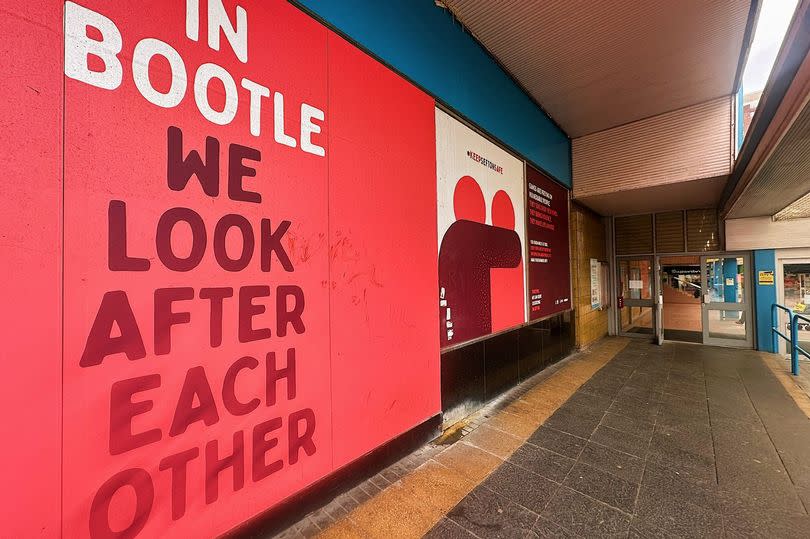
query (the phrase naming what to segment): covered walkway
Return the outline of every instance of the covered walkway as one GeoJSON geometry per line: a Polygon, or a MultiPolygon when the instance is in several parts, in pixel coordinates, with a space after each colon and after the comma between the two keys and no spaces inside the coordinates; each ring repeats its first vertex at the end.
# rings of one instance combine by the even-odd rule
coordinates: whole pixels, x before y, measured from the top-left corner
{"type": "Polygon", "coordinates": [[[625,339],[605,339],[588,352],[578,354],[532,379],[475,416],[444,444],[431,444],[331,502],[282,534],[285,538],[318,535],[330,537],[602,537],[801,537],[810,531],[810,422],[807,395],[790,387],[792,381],[781,376],[782,360],[756,352],[683,344],[654,345],[625,339]]]}

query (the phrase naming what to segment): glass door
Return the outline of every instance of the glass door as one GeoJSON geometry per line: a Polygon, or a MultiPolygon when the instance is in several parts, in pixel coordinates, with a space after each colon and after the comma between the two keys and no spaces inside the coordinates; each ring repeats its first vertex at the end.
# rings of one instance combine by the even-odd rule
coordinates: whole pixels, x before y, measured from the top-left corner
{"type": "Polygon", "coordinates": [[[701,307],[703,294],[701,278],[701,260],[699,255],[659,256],[659,271],[660,295],[663,304],[661,322],[665,339],[684,342],[703,343],[702,311],[701,307]]]}
{"type": "Polygon", "coordinates": [[[618,269],[617,274],[620,303],[618,312],[620,332],[624,335],[651,338],[655,336],[655,313],[653,267],[652,257],[639,257],[635,258],[618,258],[617,263],[618,269]]]}
{"type": "MultiPolygon", "coordinates": [[[[779,302],[794,312],[810,317],[810,259],[786,259],[782,261],[782,278],[779,302]]],[[[806,350],[810,349],[810,325],[800,321],[798,328],[798,336],[799,346],[806,350]]],[[[785,312],[779,311],[780,326],[783,333],[789,335],[790,330],[788,318],[785,312]]],[[[780,352],[787,353],[786,342],[780,339],[780,352]]]]}
{"type": "Polygon", "coordinates": [[[750,263],[748,254],[723,254],[701,256],[702,290],[703,294],[702,311],[703,343],[714,345],[753,348],[753,327],[750,295],[751,282],[749,282],[750,263]]]}

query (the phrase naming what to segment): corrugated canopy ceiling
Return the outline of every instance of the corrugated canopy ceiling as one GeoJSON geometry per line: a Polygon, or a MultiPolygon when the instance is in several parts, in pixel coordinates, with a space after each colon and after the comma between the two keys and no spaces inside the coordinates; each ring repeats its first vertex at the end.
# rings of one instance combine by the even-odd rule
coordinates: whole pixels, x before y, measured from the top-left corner
{"type": "Polygon", "coordinates": [[[779,220],[804,217],[810,217],[810,197],[806,196],[810,188],[810,99],[808,99],[795,120],[763,165],[756,173],[748,186],[729,212],[728,217],[735,218],[771,215],[777,215],[779,220]]]}
{"type": "Polygon", "coordinates": [[[571,137],[577,137],[716,98],[733,92],[751,4],[750,0],[497,0],[443,0],[445,4],[456,16],[571,137]]]}

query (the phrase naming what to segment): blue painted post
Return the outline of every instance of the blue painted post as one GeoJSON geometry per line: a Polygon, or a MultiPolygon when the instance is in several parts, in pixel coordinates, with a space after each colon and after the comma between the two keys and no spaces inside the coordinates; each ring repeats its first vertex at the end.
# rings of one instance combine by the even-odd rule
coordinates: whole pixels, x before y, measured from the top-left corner
{"type": "MultiPolygon", "coordinates": [[[[755,329],[757,337],[757,350],[778,353],[779,338],[774,334],[772,327],[778,328],[778,318],[774,319],[774,310],[773,305],[777,303],[777,299],[775,283],[765,276],[762,283],[759,279],[759,272],[775,275],[776,265],[775,250],[754,250],[753,265],[752,271],[746,273],[746,286],[752,286],[755,294],[755,329]]],[[[776,310],[777,317],[780,312],[776,310]]]]}
{"type": "MultiPolygon", "coordinates": [[[[727,303],[737,303],[737,258],[723,258],[722,270],[723,288],[724,292],[723,297],[723,301],[727,303]]],[[[724,311],[723,314],[724,319],[735,319],[739,318],[739,311],[724,311]]]]}
{"type": "Polygon", "coordinates": [[[798,349],[798,325],[799,317],[793,314],[791,320],[791,371],[793,375],[798,376],[799,372],[798,349]]]}

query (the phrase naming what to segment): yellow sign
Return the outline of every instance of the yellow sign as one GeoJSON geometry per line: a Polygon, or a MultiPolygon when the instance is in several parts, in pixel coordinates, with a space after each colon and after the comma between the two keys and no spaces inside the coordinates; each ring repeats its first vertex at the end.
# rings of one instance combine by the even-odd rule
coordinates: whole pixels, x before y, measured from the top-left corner
{"type": "Polygon", "coordinates": [[[758,285],[774,285],[774,271],[770,270],[764,271],[758,271],[758,285]]]}

